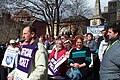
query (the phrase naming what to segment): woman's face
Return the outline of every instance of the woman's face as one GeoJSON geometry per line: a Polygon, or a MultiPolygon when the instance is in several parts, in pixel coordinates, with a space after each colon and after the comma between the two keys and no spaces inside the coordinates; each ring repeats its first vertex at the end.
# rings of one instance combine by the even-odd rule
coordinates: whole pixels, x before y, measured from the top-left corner
{"type": "Polygon", "coordinates": [[[76,43],[76,47],[80,49],[83,45],[83,43],[81,39],[77,39],[76,43]]]}

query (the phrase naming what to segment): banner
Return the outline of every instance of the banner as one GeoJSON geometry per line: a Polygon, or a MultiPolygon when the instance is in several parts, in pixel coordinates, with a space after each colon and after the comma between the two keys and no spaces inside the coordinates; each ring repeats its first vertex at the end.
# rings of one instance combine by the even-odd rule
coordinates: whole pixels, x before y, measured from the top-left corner
{"type": "Polygon", "coordinates": [[[102,36],[101,32],[104,28],[104,26],[87,26],[87,33],[92,33],[93,35],[94,36],[98,36],[96,35],[101,36],[102,36]]]}
{"type": "Polygon", "coordinates": [[[8,67],[13,68],[13,67],[15,60],[16,56],[18,55],[19,51],[16,51],[16,49],[11,47],[10,45],[6,50],[4,56],[4,57],[2,61],[2,65],[8,67]]]}
{"type": "Polygon", "coordinates": [[[56,75],[59,71],[60,66],[66,59],[67,61],[67,58],[65,54],[64,54],[57,60],[53,57],[48,63],[48,74],[51,75],[56,75]]]}
{"type": "Polygon", "coordinates": [[[18,65],[16,69],[14,80],[26,80],[28,75],[29,67],[30,69],[30,65],[32,58],[33,53],[34,55],[35,47],[34,46],[26,45],[25,44],[22,48],[21,54],[19,56],[18,61],[18,65]]]}

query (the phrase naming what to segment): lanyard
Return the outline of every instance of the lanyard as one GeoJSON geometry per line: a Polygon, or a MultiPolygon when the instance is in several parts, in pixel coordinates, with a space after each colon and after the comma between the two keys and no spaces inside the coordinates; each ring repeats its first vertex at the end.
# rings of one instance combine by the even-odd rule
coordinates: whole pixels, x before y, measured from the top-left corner
{"type": "Polygon", "coordinates": [[[120,40],[118,40],[114,41],[110,46],[110,43],[106,49],[106,51],[108,51],[112,45],[113,45],[120,40]]]}

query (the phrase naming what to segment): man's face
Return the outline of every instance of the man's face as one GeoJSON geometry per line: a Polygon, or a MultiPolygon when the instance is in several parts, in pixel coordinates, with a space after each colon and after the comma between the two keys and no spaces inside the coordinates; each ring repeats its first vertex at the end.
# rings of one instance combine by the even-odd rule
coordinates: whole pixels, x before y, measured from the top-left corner
{"type": "Polygon", "coordinates": [[[114,33],[112,29],[113,28],[109,28],[108,30],[108,34],[107,34],[109,38],[110,39],[111,39],[115,38],[118,34],[119,33],[114,33]]]}
{"type": "Polygon", "coordinates": [[[30,42],[30,41],[32,38],[32,34],[30,32],[30,28],[29,27],[25,27],[23,30],[22,37],[25,41],[26,42],[30,42]]]}

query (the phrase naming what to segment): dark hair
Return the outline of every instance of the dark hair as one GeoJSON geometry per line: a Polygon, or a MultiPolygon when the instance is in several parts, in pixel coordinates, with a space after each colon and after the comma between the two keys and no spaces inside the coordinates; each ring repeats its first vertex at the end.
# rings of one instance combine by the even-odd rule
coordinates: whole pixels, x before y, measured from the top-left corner
{"type": "Polygon", "coordinates": [[[105,40],[105,42],[108,42],[109,40],[109,38],[107,34],[108,32],[108,30],[106,30],[106,31],[103,36],[104,36],[105,40]]]}
{"type": "Polygon", "coordinates": [[[30,31],[30,33],[34,32],[36,36],[37,33],[35,27],[29,25],[25,25],[24,28],[29,27],[30,31]]]}
{"type": "Polygon", "coordinates": [[[107,31],[107,29],[102,29],[104,30],[100,30],[102,31],[100,32],[107,31]]]}
{"type": "Polygon", "coordinates": [[[109,30],[111,28],[114,33],[118,33],[118,36],[120,36],[120,25],[114,24],[110,26],[109,25],[109,30]]]}
{"type": "Polygon", "coordinates": [[[34,32],[36,36],[37,33],[36,30],[33,26],[28,26],[30,27],[30,31],[31,33],[34,32]]]}
{"type": "Polygon", "coordinates": [[[25,26],[24,27],[24,28],[29,27],[30,33],[34,33],[35,34],[33,38],[36,38],[37,37],[37,33],[35,28],[33,26],[27,25],[25,26]]]}
{"type": "Polygon", "coordinates": [[[93,37],[93,34],[91,33],[87,33],[86,37],[87,36],[89,35],[93,37]]]}

